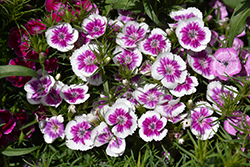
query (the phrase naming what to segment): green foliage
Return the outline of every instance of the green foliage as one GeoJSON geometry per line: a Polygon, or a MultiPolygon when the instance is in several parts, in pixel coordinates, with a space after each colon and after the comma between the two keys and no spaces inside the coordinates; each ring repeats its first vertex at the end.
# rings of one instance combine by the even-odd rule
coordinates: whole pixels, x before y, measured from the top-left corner
{"type": "Polygon", "coordinates": [[[27,76],[38,77],[38,74],[33,70],[27,67],[16,65],[1,65],[0,68],[0,79],[3,78],[11,76],[27,76]]]}
{"type": "Polygon", "coordinates": [[[9,147],[7,148],[3,151],[2,152],[3,155],[8,156],[20,156],[31,153],[32,152],[39,148],[41,146],[35,146],[37,147],[33,147],[27,148],[28,147],[24,148],[9,148],[9,147]]]}

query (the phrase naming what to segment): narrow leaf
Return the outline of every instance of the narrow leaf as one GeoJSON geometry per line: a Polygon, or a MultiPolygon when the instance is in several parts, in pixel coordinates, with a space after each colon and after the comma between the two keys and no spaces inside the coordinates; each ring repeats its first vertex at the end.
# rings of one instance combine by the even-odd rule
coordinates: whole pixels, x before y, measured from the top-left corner
{"type": "Polygon", "coordinates": [[[226,5],[227,5],[233,9],[235,9],[237,6],[241,1],[242,0],[223,0],[226,5]]]}
{"type": "Polygon", "coordinates": [[[19,156],[23,155],[28,154],[34,151],[41,146],[35,146],[37,147],[23,148],[6,148],[2,153],[3,155],[10,156],[19,156]]]}
{"type": "Polygon", "coordinates": [[[250,1],[244,0],[235,8],[235,9],[230,21],[229,37],[228,46],[228,47],[232,47],[233,42],[235,37],[241,33],[242,33],[245,28],[246,20],[249,15],[250,17],[250,1]]]}
{"type": "Polygon", "coordinates": [[[1,65],[0,68],[0,79],[3,78],[11,76],[27,76],[38,77],[38,74],[33,70],[27,67],[22,66],[18,65],[1,65]]]}
{"type": "Polygon", "coordinates": [[[146,13],[151,20],[157,24],[157,25],[162,26],[162,24],[157,17],[157,16],[154,11],[153,8],[150,3],[149,0],[143,0],[143,5],[146,13]]]}

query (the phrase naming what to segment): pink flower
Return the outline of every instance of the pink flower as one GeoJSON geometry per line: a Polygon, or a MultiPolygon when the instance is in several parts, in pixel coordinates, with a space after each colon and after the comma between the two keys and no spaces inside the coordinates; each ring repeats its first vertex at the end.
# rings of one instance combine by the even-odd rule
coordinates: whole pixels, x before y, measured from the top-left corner
{"type": "Polygon", "coordinates": [[[145,54],[149,55],[156,56],[161,53],[164,52],[170,51],[171,47],[171,43],[170,43],[169,39],[166,38],[167,34],[162,30],[158,28],[154,28],[151,32],[151,33],[148,38],[144,40],[139,43],[139,47],[140,51],[141,51],[145,54]]]}
{"type": "Polygon", "coordinates": [[[27,25],[27,29],[28,31],[31,35],[35,35],[43,33],[43,31],[46,29],[46,25],[42,23],[43,22],[39,19],[35,19],[28,21],[27,25]]]}
{"type": "Polygon", "coordinates": [[[122,30],[122,33],[118,33],[117,37],[116,38],[116,43],[122,47],[125,48],[133,48],[137,47],[137,43],[142,40],[145,36],[147,31],[148,31],[148,25],[145,23],[140,23],[140,24],[134,21],[128,21],[124,26],[122,30]]]}
{"type": "Polygon", "coordinates": [[[13,129],[16,125],[16,121],[10,112],[11,111],[5,110],[1,110],[0,108],[0,122],[1,126],[0,137],[0,139],[3,134],[7,134],[11,133],[13,129]]]}
{"type": "Polygon", "coordinates": [[[164,117],[161,118],[159,113],[158,113],[154,111],[148,111],[142,115],[138,121],[139,130],[139,134],[142,139],[147,142],[149,142],[153,140],[158,141],[162,140],[167,134],[168,130],[163,128],[165,127],[167,123],[167,119],[164,117]]]}
{"type": "Polygon", "coordinates": [[[94,39],[98,38],[99,37],[105,33],[106,29],[107,22],[107,18],[103,16],[101,16],[97,14],[93,14],[87,17],[87,18],[83,20],[82,27],[87,34],[87,38],[94,39]]]}
{"type": "Polygon", "coordinates": [[[227,76],[227,75],[231,77],[236,74],[238,74],[241,70],[241,64],[238,56],[238,52],[237,52],[232,48],[221,48],[217,50],[214,55],[214,60],[211,64],[211,68],[212,74],[213,74],[223,80],[227,80],[229,79],[227,76]]]}
{"type": "Polygon", "coordinates": [[[191,18],[189,19],[185,22],[183,21],[179,23],[176,29],[176,34],[178,38],[178,40],[181,46],[186,49],[189,49],[196,52],[203,50],[206,48],[211,39],[211,32],[208,27],[204,27],[204,23],[202,20],[202,19],[195,17],[196,18],[191,18]]]}
{"type": "Polygon", "coordinates": [[[219,0],[212,0],[209,4],[214,10],[215,8],[215,13],[217,16],[219,10],[220,12],[219,11],[220,14],[220,19],[222,19],[228,16],[228,13],[226,9],[226,6],[222,4],[219,0]]]}
{"type": "Polygon", "coordinates": [[[180,56],[172,54],[173,53],[167,52],[166,53],[162,53],[159,55],[157,57],[151,68],[151,74],[154,79],[159,80],[160,80],[164,87],[171,89],[172,89],[176,88],[179,83],[183,83],[185,81],[187,73],[186,67],[186,63],[184,61],[180,56]]]}
{"type": "Polygon", "coordinates": [[[48,45],[62,52],[66,52],[74,48],[74,44],[77,40],[79,35],[77,30],[71,27],[72,26],[68,23],[62,23],[50,28],[45,32],[45,33],[48,45]]]}

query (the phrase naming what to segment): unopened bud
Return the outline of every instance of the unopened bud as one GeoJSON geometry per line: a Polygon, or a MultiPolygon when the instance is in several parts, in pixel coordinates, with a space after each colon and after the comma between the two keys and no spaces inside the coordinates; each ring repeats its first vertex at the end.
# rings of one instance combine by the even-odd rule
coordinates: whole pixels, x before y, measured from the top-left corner
{"type": "Polygon", "coordinates": [[[129,85],[129,81],[127,79],[123,79],[122,82],[124,86],[128,86],[129,85]]]}
{"type": "Polygon", "coordinates": [[[111,59],[109,56],[105,58],[104,61],[104,65],[105,67],[108,63],[109,65],[109,63],[111,60],[111,59]]]}
{"type": "Polygon", "coordinates": [[[55,77],[56,80],[59,80],[61,76],[61,74],[59,72],[55,77]]]}
{"type": "Polygon", "coordinates": [[[189,99],[186,105],[188,109],[191,109],[193,106],[193,101],[190,99],[189,99]]]}
{"type": "Polygon", "coordinates": [[[183,144],[185,140],[183,138],[179,138],[178,140],[178,144],[183,144]]]}
{"type": "Polygon", "coordinates": [[[192,122],[191,118],[186,118],[188,119],[184,119],[182,122],[182,125],[184,130],[188,127],[190,127],[192,122]]]}
{"type": "Polygon", "coordinates": [[[76,109],[75,105],[71,104],[68,108],[68,112],[70,113],[74,113],[72,114],[76,113],[75,107],[76,109]]]}
{"type": "Polygon", "coordinates": [[[168,36],[170,36],[174,33],[173,30],[168,28],[168,29],[165,30],[168,36]]]}

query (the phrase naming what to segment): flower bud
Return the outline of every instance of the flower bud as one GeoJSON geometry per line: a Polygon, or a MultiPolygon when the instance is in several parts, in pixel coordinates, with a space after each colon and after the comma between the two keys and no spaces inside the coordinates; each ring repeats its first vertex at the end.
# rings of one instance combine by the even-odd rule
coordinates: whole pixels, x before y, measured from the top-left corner
{"type": "Polygon", "coordinates": [[[184,119],[182,122],[183,129],[185,130],[186,128],[191,126],[192,120],[191,118],[186,118],[188,119],[184,119]]]}
{"type": "Polygon", "coordinates": [[[55,77],[56,80],[59,80],[61,76],[61,74],[59,72],[55,77]]]}
{"type": "Polygon", "coordinates": [[[186,105],[188,109],[191,109],[193,105],[193,101],[190,99],[189,99],[186,105]]]}
{"type": "Polygon", "coordinates": [[[71,104],[68,108],[68,113],[72,113],[72,114],[76,113],[75,107],[76,109],[75,105],[71,104]]]}

